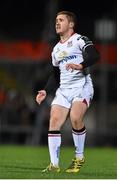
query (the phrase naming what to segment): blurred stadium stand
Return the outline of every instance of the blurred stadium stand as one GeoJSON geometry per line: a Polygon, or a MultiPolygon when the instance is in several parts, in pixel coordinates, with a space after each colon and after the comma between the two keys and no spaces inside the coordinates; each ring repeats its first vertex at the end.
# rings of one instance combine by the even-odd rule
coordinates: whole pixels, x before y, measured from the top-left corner
{"type": "MultiPolygon", "coordinates": [[[[5,0],[0,2],[0,144],[25,144],[34,145],[47,144],[47,138],[48,124],[50,105],[54,94],[49,94],[45,102],[40,107],[36,104],[35,99],[36,94],[39,89],[43,88],[51,71],[50,58],[52,48],[57,40],[54,28],[54,24],[56,13],[60,10],[68,10],[73,11],[77,14],[79,27],[78,32],[91,38],[95,44],[101,55],[101,58],[99,63],[91,69],[95,88],[95,95],[91,106],[85,117],[86,126],[88,130],[86,142],[88,146],[117,146],[117,134],[116,130],[117,124],[116,118],[117,104],[117,83],[116,79],[117,73],[117,35],[116,31],[117,21],[117,1],[108,2],[106,1],[101,1],[93,2],[91,7],[87,1],[84,8],[84,2],[72,0],[72,2],[67,0],[48,0],[32,1],[28,0],[12,1],[5,0]],[[114,22],[114,26],[107,23],[105,30],[105,25],[97,28],[96,23],[104,19],[109,20],[108,22],[114,22]]],[[[71,127],[70,128],[69,118],[62,130],[64,144],[69,145],[71,141],[71,127]]]]}

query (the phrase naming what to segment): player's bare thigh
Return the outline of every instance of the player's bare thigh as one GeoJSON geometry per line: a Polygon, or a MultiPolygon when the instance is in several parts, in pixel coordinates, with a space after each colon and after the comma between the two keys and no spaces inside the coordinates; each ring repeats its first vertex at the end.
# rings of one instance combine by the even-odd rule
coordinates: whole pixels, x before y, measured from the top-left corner
{"type": "Polygon", "coordinates": [[[83,128],[84,124],[83,119],[87,109],[87,104],[81,101],[74,101],[72,105],[70,113],[70,117],[73,129],[74,128],[75,129],[79,129],[83,128]]]}
{"type": "Polygon", "coordinates": [[[69,111],[69,109],[59,105],[52,105],[50,115],[50,120],[49,129],[50,131],[55,130],[60,130],[62,125],[63,125],[68,115],[69,111]]]}

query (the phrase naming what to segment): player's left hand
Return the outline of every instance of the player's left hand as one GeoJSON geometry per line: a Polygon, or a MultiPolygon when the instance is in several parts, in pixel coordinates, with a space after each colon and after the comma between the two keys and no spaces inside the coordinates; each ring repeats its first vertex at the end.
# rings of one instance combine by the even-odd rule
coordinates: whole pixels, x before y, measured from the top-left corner
{"type": "Polygon", "coordinates": [[[68,63],[70,64],[66,64],[66,68],[67,70],[71,70],[72,73],[73,71],[74,70],[79,70],[83,69],[83,68],[82,64],[78,64],[68,63]]]}

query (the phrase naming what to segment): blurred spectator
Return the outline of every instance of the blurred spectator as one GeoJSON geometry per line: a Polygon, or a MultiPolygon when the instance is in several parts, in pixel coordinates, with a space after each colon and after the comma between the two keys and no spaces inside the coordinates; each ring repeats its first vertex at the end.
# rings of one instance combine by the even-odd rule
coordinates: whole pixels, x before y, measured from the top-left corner
{"type": "Polygon", "coordinates": [[[24,97],[20,92],[17,91],[19,90],[10,90],[7,95],[7,100],[5,104],[4,115],[4,120],[8,123],[6,124],[17,125],[24,125],[22,126],[30,125],[31,121],[30,114],[30,110],[27,105],[24,97]]]}

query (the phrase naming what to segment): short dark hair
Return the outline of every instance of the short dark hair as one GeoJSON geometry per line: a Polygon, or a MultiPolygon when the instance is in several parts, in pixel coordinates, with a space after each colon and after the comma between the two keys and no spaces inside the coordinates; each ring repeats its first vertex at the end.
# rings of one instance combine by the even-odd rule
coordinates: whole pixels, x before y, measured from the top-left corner
{"type": "Polygon", "coordinates": [[[68,11],[61,11],[57,13],[57,16],[62,14],[67,16],[67,17],[69,21],[74,23],[74,28],[73,26],[74,31],[77,31],[77,19],[76,15],[72,12],[68,11]]]}

